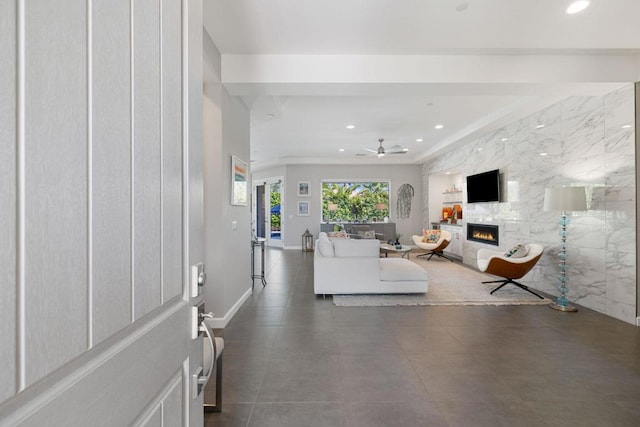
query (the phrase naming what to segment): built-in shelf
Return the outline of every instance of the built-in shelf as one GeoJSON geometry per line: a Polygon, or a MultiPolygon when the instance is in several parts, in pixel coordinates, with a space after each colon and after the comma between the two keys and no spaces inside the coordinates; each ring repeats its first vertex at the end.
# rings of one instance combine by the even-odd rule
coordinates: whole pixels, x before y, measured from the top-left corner
{"type": "Polygon", "coordinates": [[[445,204],[460,204],[463,202],[461,201],[446,201],[441,203],[445,204]]]}
{"type": "Polygon", "coordinates": [[[454,191],[444,192],[441,194],[455,194],[462,193],[462,190],[458,190],[460,191],[454,191]]]}

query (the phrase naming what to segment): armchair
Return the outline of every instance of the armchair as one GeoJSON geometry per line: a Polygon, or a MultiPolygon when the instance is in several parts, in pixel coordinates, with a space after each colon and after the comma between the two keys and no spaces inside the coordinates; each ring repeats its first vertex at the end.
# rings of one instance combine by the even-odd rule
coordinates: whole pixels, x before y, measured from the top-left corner
{"type": "Polygon", "coordinates": [[[423,236],[413,235],[412,239],[415,245],[419,248],[429,252],[417,255],[417,257],[424,256],[429,256],[428,261],[435,255],[439,257],[447,259],[453,262],[454,260],[444,255],[443,250],[448,246],[452,239],[452,235],[449,231],[441,230],[440,233],[440,238],[437,242],[433,243],[427,243],[422,241],[423,236]]]}
{"type": "Polygon", "coordinates": [[[544,249],[543,246],[533,243],[528,245],[529,250],[526,256],[518,258],[506,257],[504,252],[482,249],[477,252],[477,264],[480,271],[505,278],[504,279],[493,281],[486,281],[481,283],[502,283],[490,292],[492,294],[506,285],[511,283],[542,299],[542,296],[515,280],[523,277],[532,269],[541,257],[544,249]]]}

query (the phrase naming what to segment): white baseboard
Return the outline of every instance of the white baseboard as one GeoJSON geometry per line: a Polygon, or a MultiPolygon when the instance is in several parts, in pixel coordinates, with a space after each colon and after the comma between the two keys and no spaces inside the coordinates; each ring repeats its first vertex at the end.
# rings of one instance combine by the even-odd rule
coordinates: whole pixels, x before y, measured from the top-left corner
{"type": "Polygon", "coordinates": [[[222,329],[226,327],[229,322],[235,315],[241,307],[247,300],[251,295],[253,291],[250,287],[239,299],[227,312],[223,317],[215,317],[208,319],[207,323],[214,329],[222,329]]]}

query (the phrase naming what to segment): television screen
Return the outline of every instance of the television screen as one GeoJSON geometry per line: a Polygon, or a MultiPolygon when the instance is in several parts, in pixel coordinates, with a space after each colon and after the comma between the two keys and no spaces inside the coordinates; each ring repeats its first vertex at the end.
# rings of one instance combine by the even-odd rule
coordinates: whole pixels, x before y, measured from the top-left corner
{"type": "Polygon", "coordinates": [[[494,170],[466,177],[467,189],[467,203],[490,202],[500,202],[500,183],[499,170],[494,170]]]}

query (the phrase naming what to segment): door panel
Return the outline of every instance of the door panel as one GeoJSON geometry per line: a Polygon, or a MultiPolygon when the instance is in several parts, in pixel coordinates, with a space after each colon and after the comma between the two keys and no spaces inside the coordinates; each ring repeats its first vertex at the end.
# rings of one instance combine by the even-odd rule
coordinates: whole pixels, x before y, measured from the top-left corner
{"type": "Polygon", "coordinates": [[[138,319],[150,311],[161,303],[160,280],[160,189],[161,164],[160,159],[161,144],[160,137],[160,98],[159,17],[159,0],[142,0],[133,2],[133,185],[133,246],[134,268],[133,274],[134,292],[134,318],[138,319]]]}
{"type": "Polygon", "coordinates": [[[18,400],[30,402],[12,412],[6,419],[0,418],[0,426],[22,425],[27,426],[60,425],[69,426],[97,426],[102,425],[123,426],[130,425],[135,418],[147,412],[145,408],[157,405],[158,396],[166,392],[167,386],[175,380],[176,369],[180,368],[187,357],[188,342],[190,338],[183,333],[188,320],[189,307],[185,301],[178,299],[154,311],[153,315],[134,324],[75,360],[68,366],[55,372],[36,387],[25,390],[18,400]],[[56,398],[47,402],[49,396],[40,392],[39,388],[47,388],[56,398]]]}
{"type": "Polygon", "coordinates": [[[21,239],[23,254],[19,287],[24,308],[20,345],[24,346],[21,373],[25,387],[68,362],[87,348],[87,143],[87,119],[86,115],[87,85],[86,2],[81,0],[69,1],[67,8],[60,8],[58,4],[25,2],[24,25],[27,30],[23,42],[25,48],[23,76],[25,81],[24,110],[25,133],[21,147],[24,151],[24,188],[23,209],[19,208],[20,216],[24,221],[24,235],[21,239]]]}
{"type": "Polygon", "coordinates": [[[162,5],[161,59],[162,97],[162,172],[162,253],[162,303],[182,293],[182,211],[182,146],[172,143],[182,138],[182,104],[181,36],[182,26],[180,1],[169,1],[163,0],[162,5]]]}
{"type": "Polygon", "coordinates": [[[0,402],[14,394],[16,390],[16,332],[14,328],[16,316],[16,286],[6,285],[16,283],[15,255],[16,251],[16,149],[16,145],[4,141],[16,141],[16,94],[15,81],[16,45],[15,41],[16,25],[14,20],[16,13],[14,1],[1,0],[0,29],[0,59],[0,94],[0,129],[0,188],[0,243],[0,284],[3,284],[0,300],[0,337],[4,338],[0,345],[0,402]]]}
{"type": "Polygon", "coordinates": [[[131,223],[131,97],[129,35],[130,4],[128,0],[114,0],[107,2],[94,2],[92,10],[92,60],[91,149],[92,153],[91,184],[92,193],[91,204],[92,230],[91,247],[92,278],[90,287],[92,291],[92,345],[100,342],[131,323],[131,223]],[[99,19],[108,15],[112,20],[99,19]]]}

